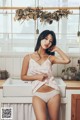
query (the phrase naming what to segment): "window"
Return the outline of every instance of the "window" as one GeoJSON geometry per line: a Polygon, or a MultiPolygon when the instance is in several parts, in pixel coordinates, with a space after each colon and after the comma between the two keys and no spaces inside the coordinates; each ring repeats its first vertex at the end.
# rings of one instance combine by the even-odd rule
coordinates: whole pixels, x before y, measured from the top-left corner
{"type": "MultiPolygon", "coordinates": [[[[28,52],[33,52],[36,42],[37,38],[39,34],[36,34],[36,30],[38,29],[40,34],[43,30],[47,29],[52,30],[56,33],[57,41],[58,46],[63,50],[68,53],[80,53],[80,41],[77,41],[78,22],[79,16],[79,10],[69,10],[74,12],[67,17],[69,18],[63,18],[58,21],[60,22],[53,21],[53,22],[50,26],[48,23],[44,24],[41,23],[39,19],[35,21],[33,20],[18,21],[14,21],[15,11],[14,9],[7,9],[9,10],[0,9],[0,45],[0,52],[5,52],[10,53],[11,51],[11,54],[15,52],[15,53],[28,52]],[[75,50],[75,51],[73,50],[74,48],[75,50]]],[[[43,7],[51,7],[56,6],[54,7],[67,6],[80,6],[80,0],[69,0],[63,1],[65,0],[56,0],[56,2],[53,0],[28,0],[30,1],[24,0],[16,0],[18,1],[12,0],[0,0],[0,7],[37,7],[35,6],[43,7]]],[[[47,11],[53,12],[56,10],[49,10],[47,11]]]]}
{"type": "Polygon", "coordinates": [[[3,25],[3,19],[4,21],[2,12],[1,10],[0,15],[0,39],[3,38],[3,34],[2,34],[4,30],[3,25]]]}

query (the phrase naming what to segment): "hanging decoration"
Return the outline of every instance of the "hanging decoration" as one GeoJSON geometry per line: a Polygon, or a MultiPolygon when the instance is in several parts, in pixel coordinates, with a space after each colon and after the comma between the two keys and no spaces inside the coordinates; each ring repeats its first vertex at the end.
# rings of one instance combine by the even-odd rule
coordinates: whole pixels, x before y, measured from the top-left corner
{"type": "Polygon", "coordinates": [[[52,12],[44,11],[38,8],[34,9],[33,9],[29,7],[25,9],[17,9],[16,12],[14,19],[15,20],[19,20],[17,21],[24,20],[22,21],[27,20],[31,20],[29,19],[37,20],[39,18],[41,23],[47,23],[52,24],[53,22],[53,20],[59,21],[62,17],[67,17],[69,13],[70,15],[71,13],[69,10],[65,9],[62,10],[60,9],[56,11],[52,12]]]}

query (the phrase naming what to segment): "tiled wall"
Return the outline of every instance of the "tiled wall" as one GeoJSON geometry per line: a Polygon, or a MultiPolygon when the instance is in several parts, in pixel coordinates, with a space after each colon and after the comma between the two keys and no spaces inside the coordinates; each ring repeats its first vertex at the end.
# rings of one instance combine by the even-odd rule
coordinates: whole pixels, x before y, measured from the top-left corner
{"type": "MultiPolygon", "coordinates": [[[[5,70],[5,69],[9,72],[11,77],[20,77],[21,70],[22,64],[23,59],[24,55],[22,56],[23,55],[18,56],[20,55],[16,56],[18,55],[14,55],[12,56],[7,56],[3,57],[5,56],[0,56],[0,70],[5,70]]],[[[52,68],[53,68],[53,72],[54,76],[61,76],[62,69],[66,68],[70,66],[73,66],[78,68],[77,64],[78,66],[77,60],[80,58],[78,57],[70,57],[71,61],[71,63],[67,64],[63,65],[65,64],[54,64],[52,68]]]]}

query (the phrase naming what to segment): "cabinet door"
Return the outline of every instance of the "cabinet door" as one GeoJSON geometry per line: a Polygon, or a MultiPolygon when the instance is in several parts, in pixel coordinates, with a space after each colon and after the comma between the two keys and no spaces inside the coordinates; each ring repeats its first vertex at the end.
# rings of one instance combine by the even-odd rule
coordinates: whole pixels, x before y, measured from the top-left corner
{"type": "Polygon", "coordinates": [[[80,94],[72,94],[71,99],[71,120],[80,120],[80,94]]]}

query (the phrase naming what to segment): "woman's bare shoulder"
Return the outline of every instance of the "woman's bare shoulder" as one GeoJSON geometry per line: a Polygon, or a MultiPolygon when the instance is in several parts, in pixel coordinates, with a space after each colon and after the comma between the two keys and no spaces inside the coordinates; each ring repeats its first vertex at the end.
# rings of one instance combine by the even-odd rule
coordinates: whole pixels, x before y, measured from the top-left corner
{"type": "Polygon", "coordinates": [[[26,54],[24,57],[24,59],[29,59],[29,54],[26,54]]]}
{"type": "Polygon", "coordinates": [[[34,56],[35,52],[27,54],[24,56],[24,59],[30,59],[30,57],[34,56]]]}
{"type": "Polygon", "coordinates": [[[24,62],[28,62],[30,59],[30,54],[26,54],[23,59],[24,62]]]}

